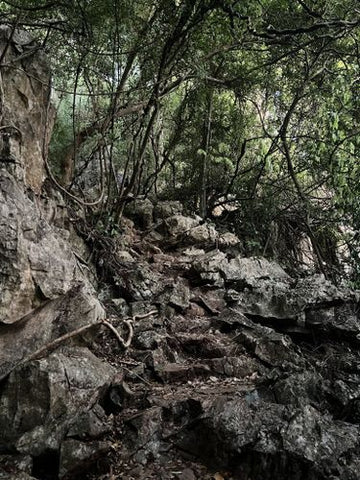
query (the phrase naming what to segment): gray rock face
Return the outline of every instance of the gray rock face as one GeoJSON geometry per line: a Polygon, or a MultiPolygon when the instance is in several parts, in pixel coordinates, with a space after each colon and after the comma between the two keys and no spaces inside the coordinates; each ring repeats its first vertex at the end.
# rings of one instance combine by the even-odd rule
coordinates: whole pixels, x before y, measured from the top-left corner
{"type": "Polygon", "coordinates": [[[80,285],[73,288],[66,294],[48,302],[23,318],[18,323],[10,325],[0,325],[0,379],[4,378],[16,365],[55,339],[82,326],[95,323],[100,319],[105,317],[105,312],[97,300],[83,287],[80,285]]]}
{"type": "MultiPolygon", "coordinates": [[[[8,450],[15,448],[18,452],[36,457],[49,451],[57,451],[69,431],[79,431],[79,422],[86,426],[84,415],[90,418],[94,416],[92,409],[115,373],[112,368],[98,359],[85,348],[73,347],[52,354],[46,358],[33,361],[18,367],[11,373],[4,386],[0,401],[0,426],[2,434],[0,442],[0,448],[8,450]]],[[[82,435],[92,435],[92,422],[88,423],[89,431],[81,431],[82,435]]],[[[102,433],[107,429],[103,427],[97,429],[102,433]]]]}
{"type": "MultiPolygon", "coordinates": [[[[80,268],[70,240],[74,233],[67,229],[69,222],[61,196],[54,193],[44,181],[46,175],[45,160],[54,115],[49,100],[50,71],[44,54],[33,44],[30,35],[16,30],[11,38],[11,27],[0,26],[0,56],[7,46],[1,70],[0,165],[0,430],[0,452],[9,454],[0,456],[0,478],[7,479],[57,478],[60,469],[63,476],[104,452],[104,443],[97,439],[109,432],[111,424],[99,404],[114,375],[112,367],[99,359],[86,348],[68,344],[89,342],[94,333],[89,330],[67,342],[56,345],[57,351],[44,348],[56,339],[85,325],[92,325],[105,317],[105,311],[97,299],[89,280],[80,268]],[[77,437],[77,462],[65,453],[69,436],[77,437]],[[31,355],[40,352],[36,360],[31,355]],[[48,470],[43,472],[42,461],[48,470]]],[[[75,239],[75,249],[82,246],[80,239],[75,239]]]]}
{"type": "Polygon", "coordinates": [[[151,227],[153,223],[154,207],[153,203],[148,199],[136,199],[128,204],[125,210],[126,215],[132,220],[133,220],[136,225],[143,229],[147,229],[151,227]]]}
{"type": "Polygon", "coordinates": [[[46,155],[54,118],[54,110],[49,102],[50,94],[50,69],[45,55],[41,50],[36,49],[31,37],[28,33],[17,30],[11,39],[11,27],[2,25],[0,29],[0,55],[10,40],[11,42],[3,60],[1,83],[2,81],[3,99],[1,126],[7,127],[1,130],[0,139],[0,151],[4,147],[5,134],[9,140],[12,159],[18,162],[11,167],[17,180],[22,180],[35,191],[39,193],[46,175],[45,165],[43,161],[43,154],[46,155]]]}
{"type": "Polygon", "coordinates": [[[155,221],[160,221],[170,217],[174,215],[181,215],[183,211],[183,206],[180,202],[176,201],[164,201],[162,202],[157,202],[154,208],[154,215],[155,221]]]}
{"type": "Polygon", "coordinates": [[[202,223],[201,218],[197,217],[197,218],[188,217],[180,214],[176,214],[165,218],[158,228],[159,232],[165,236],[166,242],[173,246],[194,246],[211,248],[216,247],[229,247],[237,245],[240,242],[237,236],[228,232],[229,233],[220,234],[215,228],[215,227],[206,222],[202,223]]]}
{"type": "Polygon", "coordinates": [[[80,280],[87,281],[77,266],[76,258],[69,243],[64,235],[65,231],[55,227],[47,222],[44,217],[41,209],[36,202],[30,199],[6,170],[0,168],[0,246],[2,254],[2,261],[0,267],[0,323],[14,323],[47,300],[51,300],[66,293],[74,283],[80,280]]]}

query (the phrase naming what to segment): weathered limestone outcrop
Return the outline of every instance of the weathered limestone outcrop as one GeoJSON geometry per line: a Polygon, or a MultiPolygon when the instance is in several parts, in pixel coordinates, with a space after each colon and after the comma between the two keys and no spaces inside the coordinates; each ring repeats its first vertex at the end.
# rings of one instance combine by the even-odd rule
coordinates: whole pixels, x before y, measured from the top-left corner
{"type": "Polygon", "coordinates": [[[65,231],[55,228],[46,220],[45,215],[35,197],[29,198],[24,189],[6,169],[0,167],[0,244],[2,255],[2,260],[0,268],[0,322],[5,323],[14,323],[47,300],[53,299],[66,293],[75,282],[81,279],[81,274],[77,269],[76,259],[69,244],[66,240],[65,231]]]}
{"type": "Polygon", "coordinates": [[[97,452],[96,441],[109,429],[107,417],[99,404],[114,375],[114,371],[109,364],[100,360],[85,347],[94,333],[89,329],[82,337],[76,336],[73,340],[74,345],[55,352],[46,349],[54,340],[83,326],[96,324],[107,315],[96,296],[89,278],[79,266],[74,249],[82,243],[79,238],[75,247],[70,243],[71,231],[63,199],[45,184],[47,146],[52,126],[53,114],[50,98],[50,71],[45,56],[27,33],[0,26],[0,54],[2,61],[0,68],[0,341],[0,455],[0,474],[0,478],[43,478],[43,465],[51,464],[51,474],[64,476],[77,467],[76,462],[70,459],[63,444],[73,437],[78,438],[78,448],[88,449],[87,440],[92,442],[90,459],[104,451],[104,443],[99,442],[97,452]],[[21,454],[27,461],[18,461],[21,454]],[[43,352],[35,358],[36,352],[43,352]]]}
{"type": "Polygon", "coordinates": [[[47,302],[30,313],[14,324],[0,326],[0,380],[5,377],[21,362],[60,336],[84,326],[94,324],[100,319],[105,317],[105,312],[96,298],[81,285],[77,285],[70,289],[67,293],[47,302]]]}
{"type": "Polygon", "coordinates": [[[2,155],[10,153],[10,158],[6,159],[2,158],[3,162],[7,160],[15,162],[13,168],[17,179],[24,179],[26,185],[32,188],[35,192],[39,193],[46,176],[46,170],[43,157],[47,155],[47,149],[50,138],[54,116],[54,111],[50,102],[50,68],[45,55],[27,32],[17,30],[13,32],[11,27],[3,25],[0,28],[0,56],[5,52],[1,67],[1,110],[1,124],[0,139],[2,155]],[[10,152],[5,152],[3,147],[9,142],[10,152]]]}

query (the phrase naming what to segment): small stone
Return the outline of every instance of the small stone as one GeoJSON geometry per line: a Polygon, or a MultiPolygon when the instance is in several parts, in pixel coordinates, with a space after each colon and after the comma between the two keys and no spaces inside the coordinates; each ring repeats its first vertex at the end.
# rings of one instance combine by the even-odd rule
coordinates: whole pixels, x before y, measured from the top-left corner
{"type": "Polygon", "coordinates": [[[196,477],[192,469],[188,468],[187,468],[182,471],[182,472],[178,477],[179,480],[196,480],[196,477]]]}

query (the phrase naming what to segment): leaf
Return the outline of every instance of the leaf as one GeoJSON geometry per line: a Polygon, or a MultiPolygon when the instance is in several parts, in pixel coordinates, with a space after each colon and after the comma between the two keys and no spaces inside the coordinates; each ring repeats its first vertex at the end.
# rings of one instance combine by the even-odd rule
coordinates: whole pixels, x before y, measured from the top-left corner
{"type": "Polygon", "coordinates": [[[206,156],[207,154],[208,153],[204,150],[200,148],[197,150],[197,154],[201,156],[206,156]]]}
{"type": "Polygon", "coordinates": [[[223,476],[219,473],[215,473],[213,478],[215,479],[213,480],[225,480],[223,476]]]}

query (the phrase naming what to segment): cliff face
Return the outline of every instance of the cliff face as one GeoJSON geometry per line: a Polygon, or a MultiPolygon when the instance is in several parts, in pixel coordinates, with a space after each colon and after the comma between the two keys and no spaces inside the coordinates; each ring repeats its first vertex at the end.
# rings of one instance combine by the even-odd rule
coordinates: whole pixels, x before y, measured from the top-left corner
{"type": "Polygon", "coordinates": [[[50,102],[50,71],[48,63],[44,54],[33,41],[28,33],[17,30],[13,32],[11,28],[6,26],[0,26],[0,56],[2,60],[1,68],[0,109],[2,152],[5,138],[9,141],[12,160],[16,162],[13,170],[18,180],[24,179],[25,184],[38,194],[41,190],[46,174],[43,154],[46,155],[54,118],[54,111],[50,102]]]}
{"type": "Polygon", "coordinates": [[[65,206],[61,197],[53,192],[49,196],[43,187],[46,176],[45,160],[54,117],[53,109],[50,103],[50,72],[45,56],[27,33],[15,31],[3,26],[0,30],[0,55],[2,62],[0,73],[1,110],[0,123],[0,243],[2,260],[0,267],[0,321],[4,323],[13,323],[44,303],[66,293],[78,281],[86,281],[78,270],[71,246],[68,242],[69,232],[65,227],[66,218],[63,214],[65,206]]]}
{"type": "MultiPolygon", "coordinates": [[[[102,415],[93,412],[89,402],[96,400],[100,390],[108,383],[112,375],[112,368],[95,357],[84,345],[73,345],[68,352],[50,354],[47,360],[28,359],[46,345],[70,331],[98,322],[105,314],[87,277],[79,267],[72,245],[69,241],[71,227],[63,199],[46,180],[45,159],[54,116],[49,100],[50,71],[44,54],[32,41],[28,34],[2,26],[0,30],[0,57],[2,61],[0,68],[0,383],[0,453],[16,452],[22,456],[28,471],[36,470],[33,460],[49,451],[54,452],[59,450],[71,425],[75,428],[76,419],[85,411],[84,415],[102,415]]],[[[78,248],[84,247],[78,238],[78,248]]],[[[0,477],[2,461],[0,457],[0,477]]]]}
{"type": "Polygon", "coordinates": [[[88,237],[102,282],[100,287],[90,273],[95,265],[83,261],[87,246],[74,234],[63,197],[46,180],[45,156],[53,116],[48,102],[49,71],[44,57],[26,34],[2,26],[0,46],[1,67],[0,186],[0,479],[8,480],[36,478],[40,480],[99,478],[94,461],[114,478],[157,478],[187,480],[242,480],[358,479],[360,443],[360,329],[358,292],[337,288],[320,276],[291,278],[279,265],[264,258],[243,258],[238,252],[239,239],[231,233],[220,234],[213,226],[183,215],[179,202],[157,202],[135,199],[128,207],[120,236],[109,238],[92,231],[88,237]]]}

